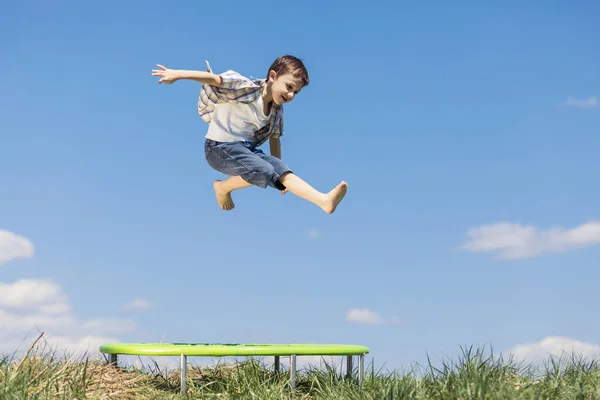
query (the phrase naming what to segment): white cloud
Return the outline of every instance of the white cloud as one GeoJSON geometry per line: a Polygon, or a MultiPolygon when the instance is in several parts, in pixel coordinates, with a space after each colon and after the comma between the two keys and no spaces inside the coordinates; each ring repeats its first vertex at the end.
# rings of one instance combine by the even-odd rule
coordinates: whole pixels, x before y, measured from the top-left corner
{"type": "Polygon", "coordinates": [[[82,328],[87,331],[91,331],[95,334],[115,333],[119,333],[130,332],[135,330],[135,323],[131,320],[125,319],[109,318],[104,319],[92,319],[87,321],[82,324],[82,328]]]}
{"type": "Polygon", "coordinates": [[[11,260],[18,259],[31,258],[34,253],[34,248],[32,243],[26,238],[6,230],[0,230],[0,265],[5,263],[11,260]]]}
{"type": "MultiPolygon", "coordinates": [[[[49,334],[46,331],[40,340],[35,346],[35,350],[42,353],[51,352],[55,353],[59,357],[66,353],[72,356],[83,355],[85,352],[87,356],[96,358],[102,356],[98,350],[101,344],[117,342],[119,340],[113,337],[93,336],[82,336],[76,337],[70,336],[49,334]]],[[[36,331],[22,338],[15,338],[0,341],[0,355],[19,355],[24,354],[38,337],[41,333],[36,331]]]]}
{"type": "Polygon", "coordinates": [[[41,280],[20,280],[13,283],[0,283],[0,354],[11,354],[22,347],[26,336],[44,332],[44,343],[54,350],[61,352],[79,350],[97,352],[99,342],[114,342],[118,340],[109,335],[135,331],[135,323],[130,319],[100,318],[80,321],[72,314],[68,297],[64,292],[61,287],[52,282],[41,280]]]}
{"type": "Polygon", "coordinates": [[[75,338],[71,336],[57,336],[49,335],[46,339],[46,345],[54,350],[71,353],[72,355],[86,353],[90,356],[100,356],[99,348],[101,344],[118,342],[119,341],[116,337],[98,336],[79,336],[75,338]]]}
{"type": "Polygon", "coordinates": [[[597,97],[593,96],[594,97],[590,97],[587,99],[579,99],[572,97],[568,97],[567,101],[563,105],[570,106],[581,108],[594,108],[600,106],[600,104],[597,97]]]}
{"type": "Polygon", "coordinates": [[[62,314],[67,312],[71,309],[66,295],[59,286],[51,282],[43,280],[20,280],[11,284],[0,282],[0,307],[11,309],[38,309],[43,313],[62,314]]]}
{"type": "Polygon", "coordinates": [[[367,309],[352,309],[347,312],[346,316],[346,320],[350,322],[365,324],[382,324],[384,321],[383,317],[380,315],[367,309]]]}
{"type": "MultiPolygon", "coordinates": [[[[97,354],[98,344],[105,342],[115,342],[119,339],[102,335],[134,331],[136,326],[132,320],[110,319],[93,319],[86,321],[80,321],[72,314],[71,306],[67,295],[60,286],[48,280],[37,279],[22,279],[11,283],[0,282],[0,356],[7,354],[11,355],[23,351],[23,346],[28,348],[31,342],[36,339],[40,332],[44,332],[42,343],[53,350],[71,352],[77,350],[91,351],[97,354]],[[27,339],[31,334],[36,337],[27,339]]],[[[27,238],[5,230],[0,230],[0,264],[19,258],[31,258],[35,254],[33,245],[27,238]]]]}
{"type": "Polygon", "coordinates": [[[503,222],[469,229],[466,234],[471,238],[462,247],[465,251],[476,252],[495,252],[497,257],[501,259],[524,259],[551,253],[558,253],[594,245],[600,244],[600,223],[594,222],[589,222],[569,229],[556,227],[545,230],[540,230],[533,226],[524,226],[519,224],[503,222]]]}
{"type": "Polygon", "coordinates": [[[592,358],[594,359],[600,356],[600,346],[596,344],[582,342],[578,340],[566,337],[547,337],[536,343],[531,343],[518,345],[509,350],[509,353],[513,355],[513,359],[518,362],[535,363],[543,362],[549,359],[551,356],[560,358],[561,357],[570,358],[572,354],[578,357],[592,358]]]}
{"type": "Polygon", "coordinates": [[[75,322],[71,316],[61,316],[34,314],[19,314],[13,313],[0,309],[0,339],[10,335],[25,333],[33,329],[37,328],[41,330],[51,330],[62,331],[74,328],[75,322]]]}
{"type": "Polygon", "coordinates": [[[40,306],[40,311],[45,313],[52,314],[61,314],[69,312],[71,310],[71,306],[67,303],[66,302],[64,303],[45,304],[40,306]]]}
{"type": "Polygon", "coordinates": [[[318,230],[314,229],[308,231],[308,236],[313,239],[318,237],[320,236],[320,232],[318,230]]]}
{"type": "Polygon", "coordinates": [[[346,314],[346,321],[354,323],[365,324],[377,325],[384,324],[399,324],[405,322],[405,320],[397,316],[393,316],[387,319],[381,315],[377,313],[366,308],[361,309],[355,308],[349,310],[346,314]]]}
{"type": "Polygon", "coordinates": [[[148,301],[144,299],[138,298],[124,305],[124,309],[129,310],[144,310],[150,308],[154,306],[154,303],[148,301]]]}
{"type": "Polygon", "coordinates": [[[13,313],[0,309],[0,339],[5,338],[8,336],[24,334],[33,330],[46,331],[58,334],[65,335],[69,334],[76,335],[95,336],[109,334],[115,334],[135,331],[136,327],[134,321],[127,319],[105,318],[107,319],[92,319],[85,321],[80,321],[71,315],[45,315],[39,312],[26,313],[13,313]]]}

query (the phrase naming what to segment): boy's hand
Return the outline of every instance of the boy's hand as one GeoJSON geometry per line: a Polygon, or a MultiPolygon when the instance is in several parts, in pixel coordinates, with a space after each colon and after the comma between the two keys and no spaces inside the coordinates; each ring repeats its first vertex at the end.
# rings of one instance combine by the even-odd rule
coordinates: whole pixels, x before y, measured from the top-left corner
{"type": "Polygon", "coordinates": [[[177,71],[169,69],[159,64],[156,65],[161,69],[159,70],[152,70],[152,75],[155,76],[159,76],[161,77],[158,82],[160,84],[162,83],[171,84],[179,79],[179,77],[177,71]]]}
{"type": "Polygon", "coordinates": [[[281,190],[279,191],[283,194],[286,194],[288,190],[287,188],[283,190],[281,190]]]}

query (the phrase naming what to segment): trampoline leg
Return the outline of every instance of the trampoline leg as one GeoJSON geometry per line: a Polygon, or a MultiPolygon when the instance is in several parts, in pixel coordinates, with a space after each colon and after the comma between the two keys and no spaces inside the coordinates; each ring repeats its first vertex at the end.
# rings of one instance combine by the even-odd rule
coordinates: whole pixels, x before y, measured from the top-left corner
{"type": "Polygon", "coordinates": [[[352,355],[348,355],[347,358],[347,379],[351,379],[352,378],[353,366],[353,359],[352,355]]]}
{"type": "Polygon", "coordinates": [[[181,382],[181,392],[182,394],[186,393],[187,389],[187,356],[183,354],[181,356],[181,378],[180,376],[181,382]]]}
{"type": "Polygon", "coordinates": [[[118,367],[118,355],[116,354],[109,354],[109,364],[114,365],[112,366],[118,367]]]}
{"type": "Polygon", "coordinates": [[[364,376],[364,354],[360,354],[362,355],[359,355],[358,375],[358,379],[360,384],[362,384],[364,376]]]}
{"type": "Polygon", "coordinates": [[[296,379],[296,356],[297,355],[293,354],[290,357],[290,384],[292,389],[295,389],[296,379]]]}
{"type": "Polygon", "coordinates": [[[280,367],[280,356],[274,356],[274,371],[277,375],[279,373],[280,367]]]}

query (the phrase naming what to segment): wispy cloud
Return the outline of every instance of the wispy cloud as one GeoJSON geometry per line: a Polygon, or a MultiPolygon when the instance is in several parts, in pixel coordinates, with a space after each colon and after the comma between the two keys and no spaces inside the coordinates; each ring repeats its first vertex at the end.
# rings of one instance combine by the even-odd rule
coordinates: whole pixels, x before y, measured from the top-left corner
{"type": "Polygon", "coordinates": [[[135,330],[135,323],[130,319],[98,318],[86,320],[78,320],[71,310],[68,297],[60,287],[53,283],[41,280],[32,281],[26,280],[21,280],[13,283],[6,283],[0,282],[0,341],[13,339],[32,330],[48,331],[57,336],[68,337],[76,343],[83,336],[95,336],[128,332],[135,330]],[[36,287],[39,294],[36,294],[36,287]]]}
{"type": "Polygon", "coordinates": [[[33,329],[60,331],[62,332],[74,329],[76,324],[74,318],[69,315],[47,315],[41,312],[32,312],[28,313],[18,312],[12,312],[0,309],[0,342],[6,340],[17,337],[33,329]]]}
{"type": "Polygon", "coordinates": [[[346,314],[346,321],[354,323],[363,324],[377,325],[386,324],[398,324],[406,322],[407,320],[397,316],[393,316],[389,318],[385,318],[378,313],[370,310],[366,308],[355,308],[349,310],[346,314]]]}
{"type": "MultiPolygon", "coordinates": [[[[91,358],[101,358],[97,348],[102,344],[107,343],[119,342],[117,338],[108,336],[83,336],[79,337],[56,335],[44,331],[44,335],[35,347],[35,351],[54,353],[54,350],[60,357],[64,352],[72,356],[85,354],[91,358]]],[[[32,343],[41,332],[36,331],[26,337],[22,338],[3,339],[0,343],[0,355],[6,355],[21,354],[25,353],[32,343]]]]}
{"type": "Polygon", "coordinates": [[[595,108],[600,106],[600,104],[597,97],[593,96],[586,99],[580,99],[572,97],[568,97],[565,103],[564,104],[565,106],[569,106],[581,108],[595,108]]]}
{"type": "Polygon", "coordinates": [[[582,342],[573,338],[556,336],[554,337],[547,337],[536,343],[529,343],[517,345],[508,351],[512,355],[514,360],[518,362],[537,363],[545,361],[550,357],[565,357],[570,358],[572,354],[577,357],[592,358],[597,358],[600,354],[600,345],[596,344],[582,342]]]}
{"type": "Polygon", "coordinates": [[[0,282],[0,307],[12,309],[38,309],[41,313],[60,314],[70,311],[70,305],[66,295],[59,286],[52,282],[43,280],[33,280],[23,279],[10,284],[0,282]]]}
{"type": "MultiPolygon", "coordinates": [[[[70,299],[61,286],[53,281],[45,279],[21,279],[11,282],[0,282],[0,356],[27,350],[30,344],[25,341],[35,339],[41,331],[45,333],[41,342],[45,346],[61,352],[66,351],[72,353],[80,350],[97,352],[98,343],[119,341],[111,335],[135,330],[134,321],[127,319],[105,318],[79,319],[72,310],[70,299]]],[[[28,258],[33,256],[33,245],[29,239],[7,231],[0,231],[0,262],[6,262],[19,258],[28,258]]]]}
{"type": "Polygon", "coordinates": [[[135,325],[134,321],[128,319],[112,318],[100,318],[88,320],[81,324],[81,327],[87,331],[93,332],[95,334],[103,334],[107,333],[114,334],[118,333],[131,332],[135,330],[135,325]]]}
{"type": "Polygon", "coordinates": [[[26,238],[22,236],[6,230],[0,230],[0,265],[12,260],[16,259],[31,258],[34,253],[34,248],[32,243],[26,238]]]}
{"type": "Polygon", "coordinates": [[[525,259],[551,253],[560,253],[579,248],[600,244],[600,222],[589,222],[569,229],[558,227],[542,230],[530,225],[526,226],[515,223],[502,222],[494,224],[471,228],[467,231],[467,235],[470,239],[462,245],[462,249],[471,252],[492,252],[500,259],[525,259]]]}
{"type": "Polygon", "coordinates": [[[312,229],[308,231],[308,236],[313,239],[319,237],[321,233],[316,229],[312,229]]]}
{"type": "Polygon", "coordinates": [[[154,306],[155,304],[147,300],[140,298],[138,298],[124,305],[124,310],[145,310],[150,308],[154,306]]]}

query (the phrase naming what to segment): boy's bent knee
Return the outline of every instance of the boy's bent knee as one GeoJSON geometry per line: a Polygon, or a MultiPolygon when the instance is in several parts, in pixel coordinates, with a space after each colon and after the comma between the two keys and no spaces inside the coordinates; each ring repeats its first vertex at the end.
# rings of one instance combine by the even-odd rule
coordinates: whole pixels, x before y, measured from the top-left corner
{"type": "Polygon", "coordinates": [[[286,176],[290,174],[294,174],[293,173],[291,170],[288,170],[284,172],[279,176],[278,180],[282,183],[283,183],[283,178],[284,180],[286,176]]]}
{"type": "Polygon", "coordinates": [[[265,188],[271,184],[276,179],[275,175],[275,169],[270,164],[264,164],[266,165],[255,166],[252,170],[242,174],[242,178],[249,183],[262,188],[265,188]]]}
{"type": "Polygon", "coordinates": [[[293,172],[289,170],[285,171],[280,176],[277,170],[271,166],[270,168],[266,168],[245,174],[247,176],[242,176],[246,181],[260,187],[265,188],[268,186],[272,187],[278,190],[284,190],[287,188],[282,184],[281,178],[288,174],[293,172]]]}

